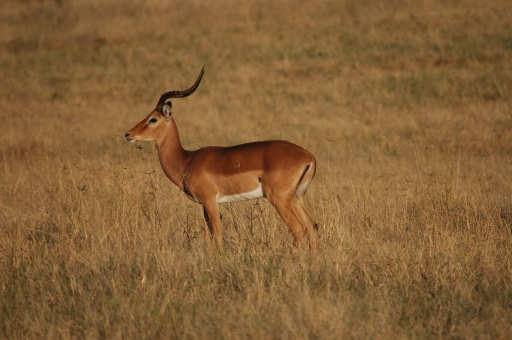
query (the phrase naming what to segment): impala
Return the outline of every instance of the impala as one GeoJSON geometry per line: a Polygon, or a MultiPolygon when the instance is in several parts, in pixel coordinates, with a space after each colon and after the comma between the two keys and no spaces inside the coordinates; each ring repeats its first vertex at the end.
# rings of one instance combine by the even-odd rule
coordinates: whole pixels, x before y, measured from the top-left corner
{"type": "Polygon", "coordinates": [[[183,149],[177,127],[171,114],[172,104],[168,99],[188,97],[197,89],[204,73],[204,66],[194,85],[187,90],[166,92],[160,98],[154,110],[124,136],[128,142],[155,141],[162,169],[168,178],[184,192],[188,198],[202,205],[205,222],[205,236],[207,244],[211,244],[211,234],[215,239],[218,246],[222,248],[222,234],[219,208],[219,204],[234,202],[266,197],[273,206],[292,232],[294,249],[298,248],[304,235],[308,235],[309,249],[314,250],[316,246],[316,235],[318,227],[305,204],[304,197],[316,171],[316,161],[313,155],[301,147],[286,141],[276,140],[255,142],[227,147],[211,146],[192,151],[183,149]]]}

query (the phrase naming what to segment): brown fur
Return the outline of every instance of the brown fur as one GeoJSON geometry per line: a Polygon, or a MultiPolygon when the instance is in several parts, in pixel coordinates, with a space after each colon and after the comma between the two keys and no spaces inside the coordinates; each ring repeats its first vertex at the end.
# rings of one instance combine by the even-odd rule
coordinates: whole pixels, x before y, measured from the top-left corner
{"type": "Polygon", "coordinates": [[[161,112],[154,110],[126,134],[127,141],[140,141],[155,140],[162,168],[169,179],[181,189],[190,199],[203,205],[205,219],[209,230],[216,240],[218,245],[222,247],[222,233],[217,199],[226,196],[238,194],[255,190],[261,185],[264,195],[275,208],[290,229],[294,237],[293,246],[298,248],[304,235],[308,236],[310,249],[316,249],[316,236],[317,226],[304,202],[304,194],[296,195],[299,186],[305,181],[310,182],[315,174],[316,161],[313,155],[301,147],[286,141],[277,140],[256,142],[227,147],[206,147],[193,151],[185,150],[181,144],[177,127],[172,117],[167,119],[161,112]],[[153,117],[158,122],[149,123],[153,117]]]}

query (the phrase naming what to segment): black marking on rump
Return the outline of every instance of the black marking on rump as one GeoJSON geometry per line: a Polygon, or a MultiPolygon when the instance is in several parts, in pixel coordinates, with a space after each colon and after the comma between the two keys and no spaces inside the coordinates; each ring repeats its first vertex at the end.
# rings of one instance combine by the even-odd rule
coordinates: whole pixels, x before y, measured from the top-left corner
{"type": "Polygon", "coordinates": [[[297,186],[299,186],[304,178],[304,177],[308,171],[311,165],[307,165],[307,166],[301,176],[298,182],[297,186]]]}
{"type": "Polygon", "coordinates": [[[294,197],[298,197],[297,198],[301,196],[307,191],[307,187],[309,186],[309,183],[306,183],[306,185],[303,189],[301,186],[302,183],[311,166],[311,164],[307,165],[300,178],[297,184],[297,187],[294,197]]]}

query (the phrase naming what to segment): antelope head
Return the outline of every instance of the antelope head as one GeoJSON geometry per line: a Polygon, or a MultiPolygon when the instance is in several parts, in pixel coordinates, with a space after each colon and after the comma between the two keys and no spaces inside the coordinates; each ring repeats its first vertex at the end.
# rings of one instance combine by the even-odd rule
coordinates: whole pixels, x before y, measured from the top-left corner
{"type": "Polygon", "coordinates": [[[172,103],[168,100],[172,98],[183,98],[192,94],[198,87],[205,71],[203,66],[199,76],[193,86],[186,90],[180,91],[170,91],[163,94],[160,98],[154,110],[145,118],[136,125],[128,132],[125,135],[126,140],[133,143],[136,142],[156,140],[156,141],[160,141],[163,136],[167,126],[173,123],[171,118],[172,110],[172,103]]]}

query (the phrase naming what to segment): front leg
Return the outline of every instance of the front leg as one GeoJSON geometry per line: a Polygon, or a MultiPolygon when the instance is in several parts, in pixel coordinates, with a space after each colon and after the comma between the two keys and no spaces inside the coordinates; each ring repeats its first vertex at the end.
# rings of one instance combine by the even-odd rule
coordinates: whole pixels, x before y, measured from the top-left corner
{"type": "Polygon", "coordinates": [[[209,231],[209,236],[205,229],[205,236],[207,239],[208,244],[212,234],[218,246],[222,249],[222,232],[220,218],[220,214],[217,202],[215,200],[203,202],[203,212],[207,227],[209,231]]]}

